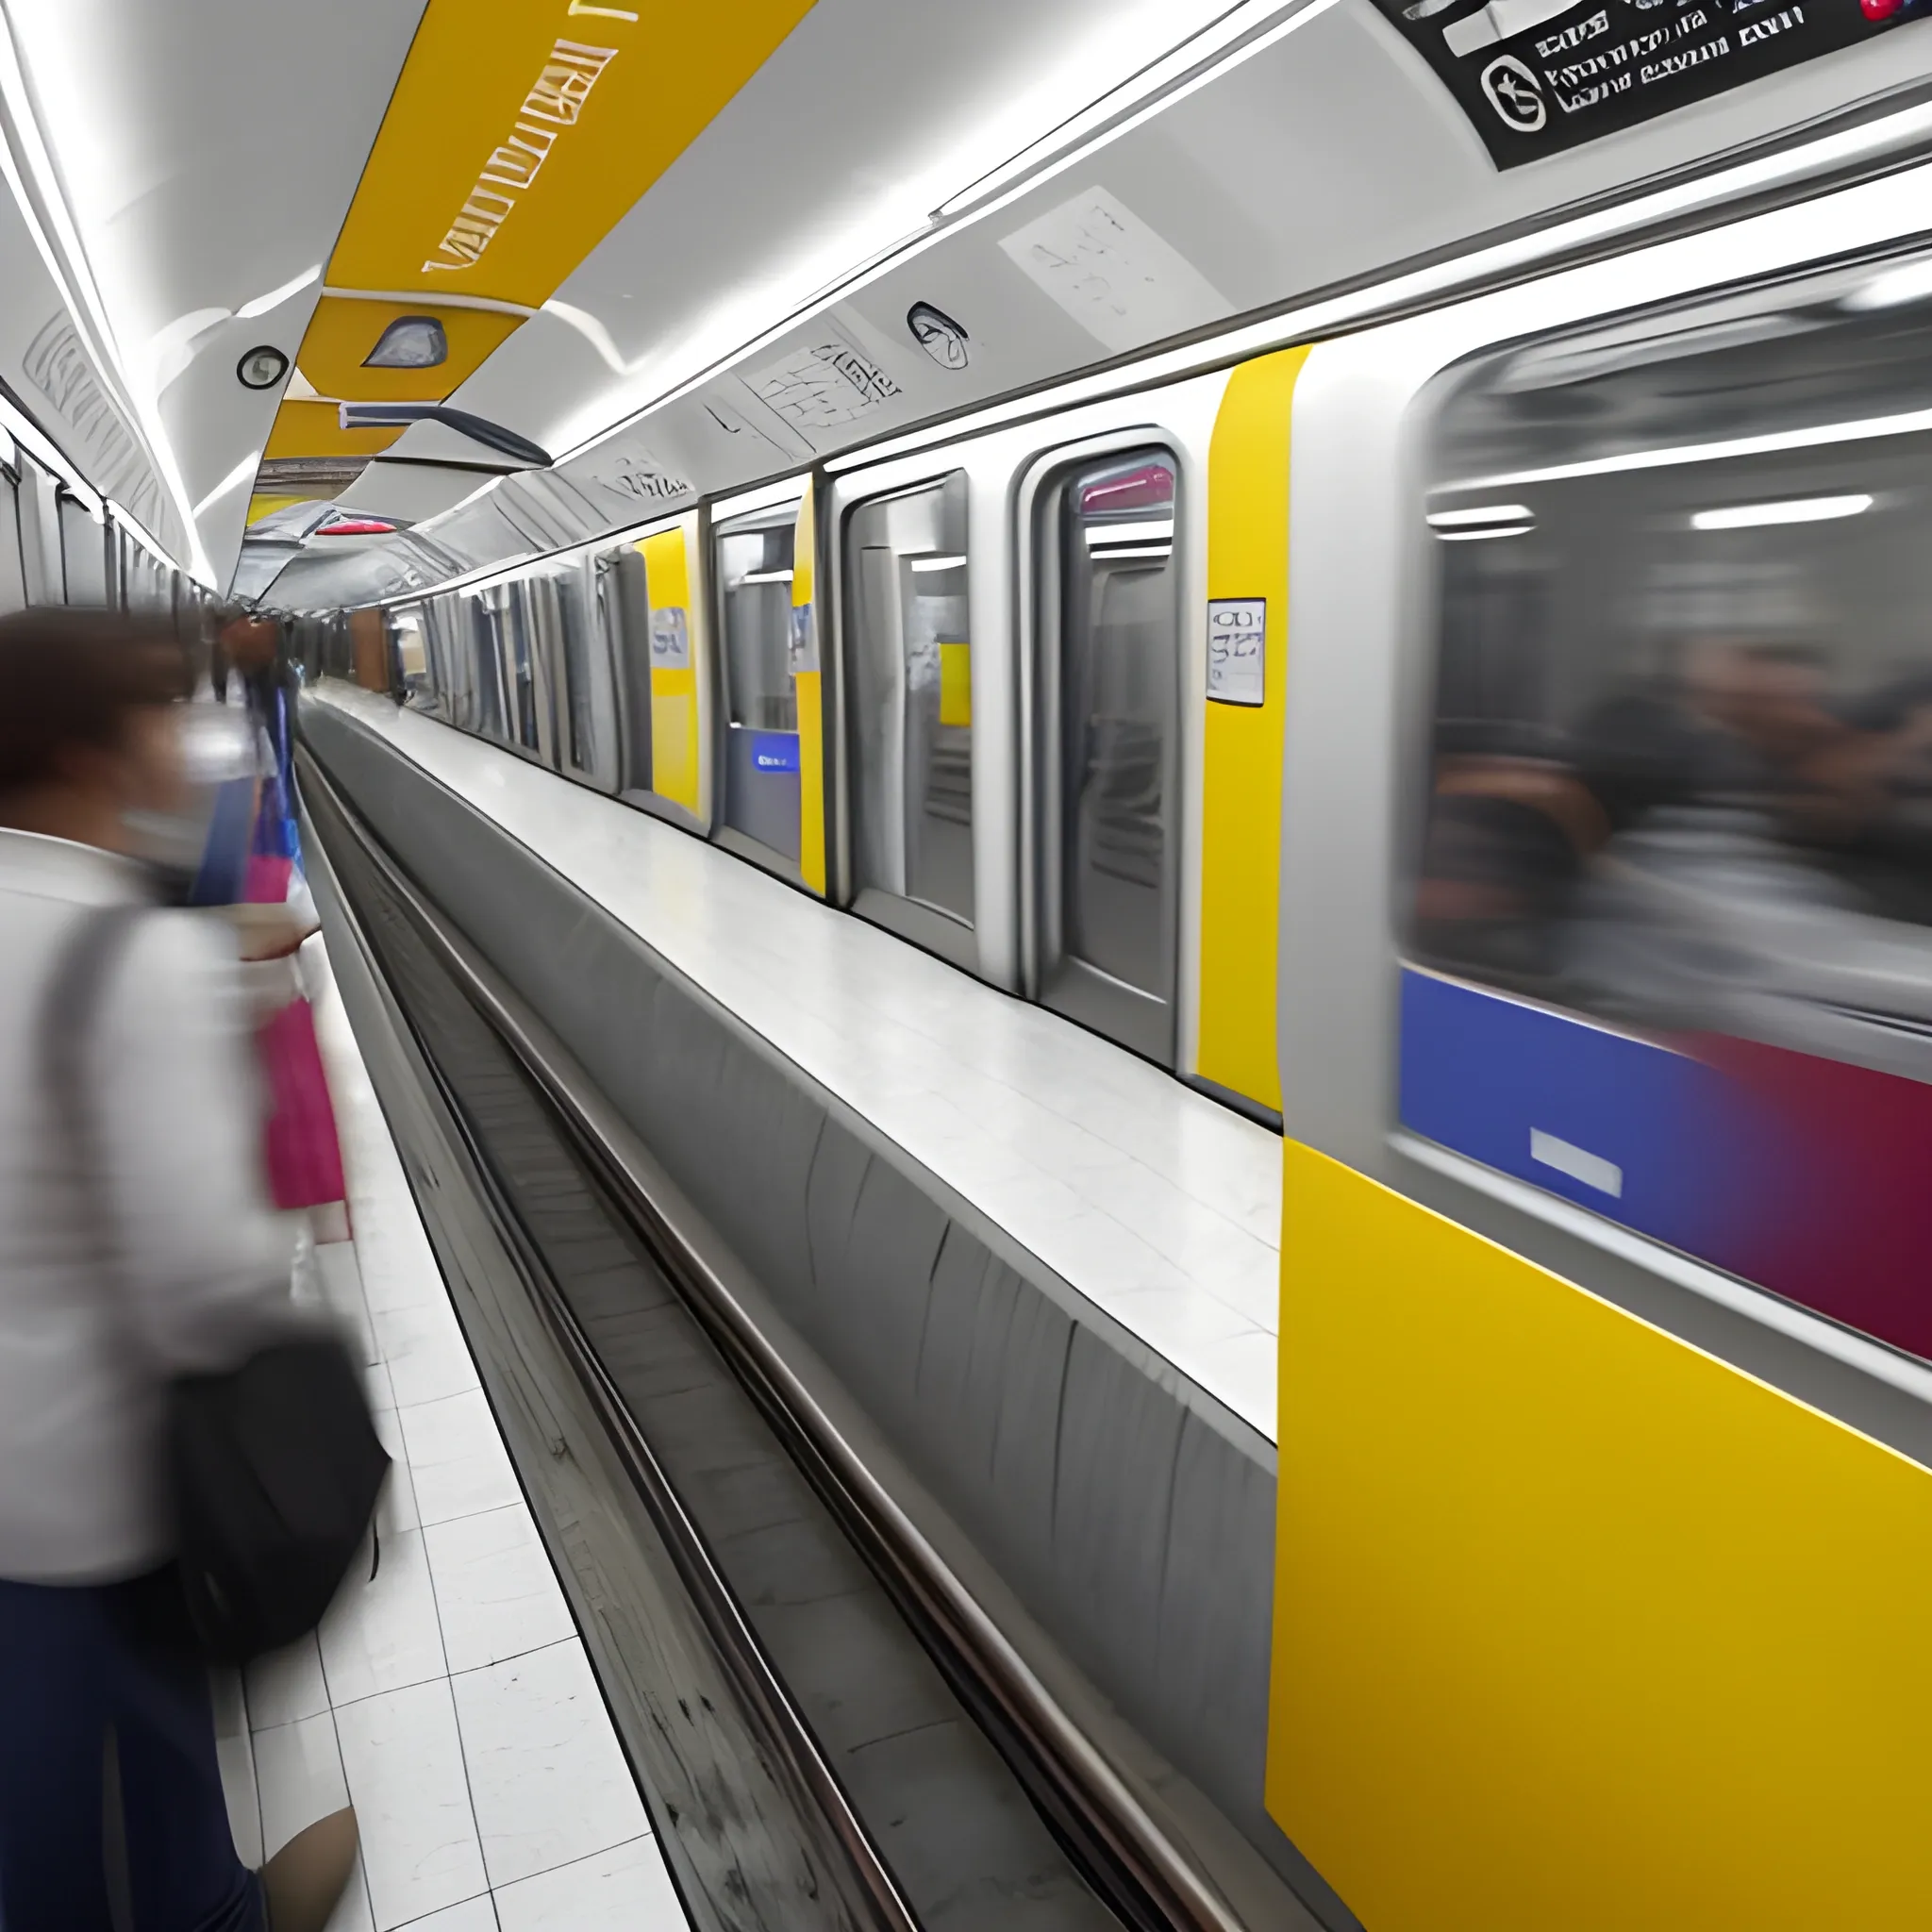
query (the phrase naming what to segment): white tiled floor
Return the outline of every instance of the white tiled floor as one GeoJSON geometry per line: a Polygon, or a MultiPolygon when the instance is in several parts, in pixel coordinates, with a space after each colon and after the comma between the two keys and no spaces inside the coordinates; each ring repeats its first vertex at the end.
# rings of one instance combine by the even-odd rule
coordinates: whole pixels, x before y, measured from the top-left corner
{"type": "Polygon", "coordinates": [[[1059,1016],[996,992],[859,920],[826,909],[733,856],[473,738],[343,684],[315,686],[304,700],[338,705],[491,817],[834,1093],[965,1196],[1069,1282],[1270,1439],[1274,1439],[1281,1158],[1280,1139],[1059,1016]]]}
{"type": "Polygon", "coordinates": [[[309,1279],[362,1341],[378,1426],[395,1461],[372,1545],[316,1634],[218,1687],[218,1734],[238,1849],[253,1864],[317,1818],[353,1801],[362,1838],[362,1871],[330,1926],[339,1932],[682,1932],[685,1920],[556,1576],[516,1481],[316,940],[317,1025],[339,1117],[356,1240],[317,1248],[309,1279]]]}

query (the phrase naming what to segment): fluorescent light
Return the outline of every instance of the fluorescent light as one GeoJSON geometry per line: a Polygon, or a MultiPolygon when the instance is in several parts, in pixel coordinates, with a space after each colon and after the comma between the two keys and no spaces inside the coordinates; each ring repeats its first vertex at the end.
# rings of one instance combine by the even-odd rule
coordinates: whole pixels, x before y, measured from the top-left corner
{"type": "Polygon", "coordinates": [[[1722,530],[1834,521],[1860,515],[1872,508],[1874,498],[1866,492],[1835,496],[1733,506],[1695,512],[1690,519],[1692,527],[1702,531],[1722,530]]]}
{"type": "Polygon", "coordinates": [[[1502,526],[1490,526],[1458,530],[1436,530],[1438,541],[1448,542],[1467,542],[1516,537],[1531,533],[1534,528],[1533,523],[1502,526]]]}
{"type": "Polygon", "coordinates": [[[317,264],[277,288],[244,304],[235,311],[236,318],[253,320],[266,314],[319,280],[324,273],[323,264],[317,264]]]}
{"type": "Polygon", "coordinates": [[[1155,540],[1171,541],[1174,528],[1173,518],[1086,526],[1086,541],[1091,549],[1118,542],[1146,541],[1155,540]]]}
{"type": "Polygon", "coordinates": [[[1095,562],[1134,558],[1166,558],[1172,556],[1172,543],[1114,548],[1110,547],[1095,549],[1089,560],[1095,562]]]}
{"type": "Polygon", "coordinates": [[[1108,120],[1126,113],[1250,34],[1258,31],[1288,9],[1285,0],[1247,0],[1153,61],[943,202],[935,212],[935,219],[945,219],[983,201],[1083,138],[1104,128],[1108,120]]]}
{"type": "Polygon", "coordinates": [[[949,556],[915,558],[909,560],[909,568],[915,573],[943,572],[966,565],[967,559],[964,555],[949,555],[949,556]]]}
{"type": "Polygon", "coordinates": [[[262,458],[262,451],[257,450],[242,458],[192,510],[191,515],[197,520],[217,503],[257,474],[262,458]]]}
{"type": "Polygon", "coordinates": [[[1841,306],[1850,310],[1872,310],[1905,305],[1932,296],[1932,261],[1922,260],[1893,268],[1878,275],[1845,298],[1841,306]]]}
{"type": "Polygon", "coordinates": [[[1534,512],[1529,507],[1519,504],[1505,504],[1431,513],[1426,520],[1429,525],[1437,530],[1504,524],[1534,524],[1534,512]]]}
{"type": "Polygon", "coordinates": [[[1453,487],[1459,489],[1490,489],[1636,472],[1915,434],[1932,430],[1932,408],[1890,416],[1712,442],[1626,453],[1616,456],[1497,476],[1472,479],[1453,487]]]}
{"type": "Polygon", "coordinates": [[[791,569],[771,569],[747,573],[738,579],[739,585],[756,585],[792,582],[794,574],[791,569]]]}

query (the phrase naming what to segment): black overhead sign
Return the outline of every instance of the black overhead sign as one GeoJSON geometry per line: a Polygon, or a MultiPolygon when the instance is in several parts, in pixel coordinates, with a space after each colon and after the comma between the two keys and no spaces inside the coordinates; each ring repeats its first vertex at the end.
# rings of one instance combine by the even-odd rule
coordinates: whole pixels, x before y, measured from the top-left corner
{"type": "Polygon", "coordinates": [[[1376,0],[1376,5],[1442,78],[1480,133],[1498,167],[1508,167],[1598,138],[1932,14],[1932,0],[1376,0]]]}

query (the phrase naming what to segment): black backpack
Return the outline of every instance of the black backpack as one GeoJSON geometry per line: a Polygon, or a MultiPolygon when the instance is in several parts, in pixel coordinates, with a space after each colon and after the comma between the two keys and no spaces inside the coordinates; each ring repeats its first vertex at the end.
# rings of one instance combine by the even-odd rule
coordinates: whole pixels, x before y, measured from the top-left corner
{"type": "MultiPolygon", "coordinates": [[[[166,1433],[180,1586],[200,1648],[211,1661],[237,1663],[289,1643],[319,1624],[368,1529],[390,1460],[376,1437],[356,1365],[336,1335],[319,1330],[273,1341],[226,1373],[176,1376],[168,1387],[166,1433]]],[[[46,1008],[42,1041],[48,1091],[77,1167],[92,1194],[102,1191],[82,1058],[92,1018],[111,967],[144,908],[119,906],[83,913],[69,942],[59,949],[46,1008]]],[[[93,1217],[101,1241],[94,1261],[104,1297],[122,1292],[108,1203],[97,1199],[93,1217]]]]}

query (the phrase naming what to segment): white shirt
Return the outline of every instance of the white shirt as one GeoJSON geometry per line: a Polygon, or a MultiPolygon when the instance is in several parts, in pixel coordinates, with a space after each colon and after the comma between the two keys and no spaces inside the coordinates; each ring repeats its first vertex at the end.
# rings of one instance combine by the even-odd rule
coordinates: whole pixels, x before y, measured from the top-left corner
{"type": "Polygon", "coordinates": [[[178,1372],[227,1368],[290,1320],[291,1240],[269,1205],[263,1174],[261,1109],[246,999],[232,934],[213,914],[156,908],[125,934],[93,1009],[84,1048],[89,1120],[104,1173],[90,1186],[55,1115],[42,1067],[42,1023],[52,973],[83,908],[149,898],[144,873],[129,861],[71,842],[0,828],[0,1578],[77,1584],[138,1575],[172,1554],[160,1446],[164,1380],[178,1372]],[[102,1255],[112,1256],[113,1279],[102,1280],[102,1255]]]}

